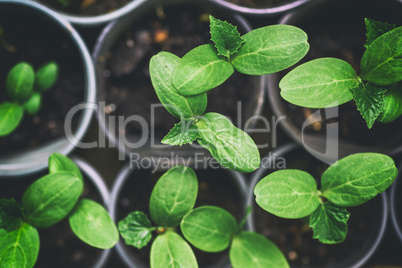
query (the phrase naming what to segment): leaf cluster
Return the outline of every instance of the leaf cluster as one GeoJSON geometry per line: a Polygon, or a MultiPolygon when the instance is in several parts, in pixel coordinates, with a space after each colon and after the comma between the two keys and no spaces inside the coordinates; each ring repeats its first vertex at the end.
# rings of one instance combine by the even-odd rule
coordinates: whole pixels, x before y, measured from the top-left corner
{"type": "Polygon", "coordinates": [[[11,101],[0,103],[0,137],[5,136],[13,132],[18,126],[22,120],[24,113],[24,111],[30,115],[36,114],[40,109],[42,101],[42,94],[54,86],[58,78],[59,70],[58,64],[52,61],[41,66],[36,73],[31,65],[25,62],[21,62],[15,65],[10,71],[6,80],[6,89],[11,101]]]}
{"type": "Polygon", "coordinates": [[[319,58],[300,65],[290,72],[280,81],[281,95],[285,100],[296,105],[312,108],[320,108],[333,107],[354,100],[358,109],[370,129],[376,120],[385,123],[390,123],[402,115],[402,27],[365,18],[367,36],[366,49],[360,63],[361,72],[359,76],[348,62],[334,58],[319,58]]]}
{"type": "Polygon", "coordinates": [[[161,142],[172,145],[182,145],[196,141],[202,146],[209,150],[215,159],[223,166],[239,172],[252,172],[260,166],[260,156],[256,145],[249,135],[237,128],[225,116],[215,113],[208,113],[204,115],[207,105],[207,92],[225,82],[236,70],[241,73],[251,75],[262,75],[280,71],[298,62],[308,51],[307,35],[299,28],[287,25],[276,25],[259,28],[241,36],[236,27],[225,21],[222,21],[210,16],[211,38],[214,44],[207,44],[196,47],[181,58],[167,52],[161,52],[150,59],[150,73],[152,84],[159,99],[168,112],[180,120],[161,142]]]}
{"type": "Polygon", "coordinates": [[[13,267],[30,268],[34,266],[39,252],[39,237],[37,229],[47,228],[56,224],[67,217],[72,231],[84,242],[94,247],[104,249],[111,248],[118,242],[119,236],[116,226],[103,206],[91,200],[85,199],[79,200],[84,188],[83,177],[78,167],[68,158],[60,154],[54,153],[49,158],[49,174],[39,179],[28,187],[23,196],[20,204],[13,200],[0,199],[0,263],[5,267],[13,267]]]}
{"type": "Polygon", "coordinates": [[[252,232],[242,231],[244,220],[238,225],[235,219],[230,213],[223,209],[215,206],[202,206],[194,209],[198,191],[198,181],[195,173],[190,167],[176,166],[166,172],[157,182],[151,194],[149,205],[150,214],[153,225],[146,214],[140,211],[131,212],[125,219],[120,221],[118,225],[120,233],[124,239],[126,244],[140,249],[148,244],[152,238],[152,233],[156,231],[156,237],[152,243],[150,255],[150,264],[152,268],[159,267],[178,267],[189,268],[198,267],[195,255],[189,244],[205,252],[220,252],[230,247],[230,259],[233,267],[246,267],[252,264],[252,267],[289,267],[285,258],[281,252],[273,243],[263,236],[252,232]],[[183,237],[177,233],[179,227],[183,237]]]}
{"type": "Polygon", "coordinates": [[[397,175],[398,171],[392,158],[378,153],[361,153],[348,156],[336,162],[325,171],[321,178],[321,189],[318,191],[316,181],[309,173],[293,169],[276,171],[265,177],[257,184],[254,190],[257,204],[265,210],[279,217],[295,219],[310,216],[310,225],[313,229],[315,238],[324,243],[331,244],[343,242],[347,233],[347,224],[350,214],[345,207],[358,206],[368,201],[384,191],[392,184],[397,175]]]}

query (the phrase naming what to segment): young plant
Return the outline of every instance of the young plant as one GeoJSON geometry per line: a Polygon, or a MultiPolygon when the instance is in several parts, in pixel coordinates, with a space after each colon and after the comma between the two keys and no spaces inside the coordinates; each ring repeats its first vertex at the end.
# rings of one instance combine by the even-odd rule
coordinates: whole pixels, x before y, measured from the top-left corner
{"type": "Polygon", "coordinates": [[[22,120],[24,111],[31,115],[35,114],[40,110],[42,99],[42,93],[50,89],[57,82],[59,70],[57,63],[53,62],[49,62],[40,67],[36,74],[35,73],[31,65],[25,62],[21,62],[14,66],[9,73],[6,80],[6,89],[11,101],[9,102],[4,102],[0,104],[0,137],[5,136],[13,132],[18,126],[22,120]]]}
{"type": "Polygon", "coordinates": [[[13,267],[30,268],[34,266],[39,252],[39,237],[37,229],[50,227],[67,217],[73,232],[84,242],[91,246],[102,249],[112,248],[118,242],[119,236],[116,226],[103,206],[91,200],[85,199],[79,200],[84,187],[83,177],[77,166],[65,156],[55,153],[49,157],[49,174],[35,181],[24,193],[20,204],[14,200],[0,199],[0,261],[1,267],[13,267]]]}
{"type": "Polygon", "coordinates": [[[279,170],[263,178],[256,186],[254,190],[257,204],[265,210],[279,217],[294,219],[310,216],[310,225],[313,229],[315,238],[323,243],[330,244],[343,242],[347,233],[347,224],[350,214],[345,208],[361,205],[384,191],[392,184],[396,177],[398,171],[392,158],[378,153],[361,153],[348,156],[331,165],[323,174],[321,178],[321,189],[317,190],[316,180],[309,173],[299,170],[279,170]]]}
{"type": "Polygon", "coordinates": [[[338,106],[353,99],[356,103],[357,107],[370,129],[376,120],[385,123],[393,121],[402,114],[402,28],[391,24],[379,22],[369,19],[365,19],[367,35],[366,50],[360,62],[361,74],[358,76],[350,64],[342,60],[334,58],[319,58],[300,65],[286,75],[280,82],[281,96],[290,103],[300,106],[312,108],[322,108],[338,106]]]}
{"type": "Polygon", "coordinates": [[[158,97],[169,113],[180,120],[161,142],[165,144],[176,145],[182,145],[196,141],[202,146],[209,150],[213,157],[223,166],[239,172],[252,172],[260,166],[260,156],[257,147],[248,134],[237,128],[224,116],[217,113],[210,113],[204,114],[207,106],[207,92],[225,82],[236,70],[244,74],[253,75],[262,75],[280,71],[298,62],[308,51],[307,35],[297,27],[285,25],[274,25],[256,29],[242,36],[240,34],[235,26],[210,16],[211,38],[215,45],[207,44],[196,47],[181,58],[167,52],[161,52],[150,59],[150,74],[152,83],[158,97]]]}
{"type": "Polygon", "coordinates": [[[139,211],[132,212],[118,224],[120,233],[124,239],[126,244],[140,249],[148,244],[152,238],[152,232],[156,233],[156,238],[152,243],[150,255],[150,267],[155,268],[177,267],[188,268],[198,267],[194,253],[188,243],[177,233],[179,226],[185,239],[195,247],[206,252],[220,252],[230,247],[230,259],[233,267],[284,267],[289,267],[285,258],[281,252],[273,243],[263,236],[252,232],[242,231],[245,219],[238,225],[235,219],[229,212],[221,208],[213,206],[203,206],[194,209],[198,190],[198,183],[196,175],[190,167],[176,166],[169,170],[158,180],[151,194],[149,205],[150,216],[155,225],[152,224],[147,215],[139,211]]]}

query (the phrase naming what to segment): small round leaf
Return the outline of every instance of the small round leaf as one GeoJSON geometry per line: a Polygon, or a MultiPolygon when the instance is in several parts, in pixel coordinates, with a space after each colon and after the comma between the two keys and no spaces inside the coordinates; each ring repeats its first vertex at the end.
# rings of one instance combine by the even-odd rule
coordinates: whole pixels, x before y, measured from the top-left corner
{"type": "Polygon", "coordinates": [[[5,136],[9,134],[15,130],[18,126],[20,123],[23,117],[23,107],[17,104],[13,103],[6,102],[1,104],[0,105],[0,136],[5,136]]]}
{"type": "Polygon", "coordinates": [[[39,110],[41,106],[42,98],[41,94],[37,92],[34,92],[31,96],[23,105],[23,106],[25,110],[28,114],[32,115],[36,114],[39,110]]]}
{"type": "Polygon", "coordinates": [[[35,79],[34,71],[31,65],[25,62],[21,62],[13,67],[10,71],[7,77],[6,84],[6,88],[9,95],[12,99],[18,101],[23,102],[27,100],[31,96],[35,79]]]}
{"type": "Polygon", "coordinates": [[[35,87],[35,89],[41,91],[41,92],[46,91],[53,87],[57,80],[59,75],[59,68],[57,63],[53,61],[50,62],[40,67],[36,74],[35,87]]]}

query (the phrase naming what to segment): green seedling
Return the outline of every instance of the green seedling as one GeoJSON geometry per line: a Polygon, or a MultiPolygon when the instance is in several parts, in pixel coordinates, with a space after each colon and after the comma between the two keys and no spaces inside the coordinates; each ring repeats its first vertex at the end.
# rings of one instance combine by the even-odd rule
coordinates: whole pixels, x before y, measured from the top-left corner
{"type": "Polygon", "coordinates": [[[14,131],[22,121],[25,110],[30,115],[36,114],[40,109],[42,101],[42,93],[54,86],[58,78],[59,68],[56,62],[50,62],[41,66],[35,75],[35,73],[31,65],[25,62],[21,62],[13,67],[8,74],[6,81],[6,89],[11,101],[4,102],[0,104],[0,137],[8,135],[14,131]]]}
{"type": "Polygon", "coordinates": [[[80,199],[84,186],[83,177],[78,167],[67,157],[55,153],[49,157],[49,174],[35,181],[25,192],[20,203],[12,199],[0,199],[0,261],[1,267],[13,267],[30,268],[34,266],[39,252],[40,243],[37,229],[47,228],[56,224],[67,217],[71,228],[78,238],[87,244],[97,248],[104,249],[112,248],[118,241],[119,237],[117,228],[104,207],[89,199],[80,199]]]}
{"type": "Polygon", "coordinates": [[[257,204],[265,210],[279,217],[293,219],[310,217],[309,224],[313,229],[315,238],[324,243],[329,244],[340,243],[346,238],[347,230],[347,224],[350,214],[345,208],[349,207],[358,206],[368,201],[384,191],[392,184],[397,175],[398,171],[392,158],[378,153],[361,153],[348,156],[336,162],[325,171],[321,178],[321,189],[317,190],[316,180],[309,173],[299,170],[279,170],[263,178],[256,186],[254,190],[257,204]]]}
{"type": "Polygon", "coordinates": [[[236,71],[250,75],[262,75],[277,72],[289,67],[296,63],[305,56],[309,48],[306,34],[299,28],[287,25],[274,25],[256,29],[242,36],[240,34],[235,26],[210,16],[211,38],[214,44],[207,44],[196,47],[181,58],[167,52],[161,52],[150,59],[150,74],[152,83],[158,97],[169,113],[180,120],[161,142],[165,144],[182,145],[196,141],[211,152],[212,156],[223,166],[239,172],[252,172],[260,166],[260,156],[256,145],[249,135],[234,126],[225,116],[215,113],[204,114],[207,106],[207,92],[225,82],[236,71]]]}
{"type": "Polygon", "coordinates": [[[118,224],[119,230],[126,244],[140,249],[147,245],[152,239],[152,233],[156,233],[156,237],[152,242],[150,256],[150,267],[155,268],[177,267],[188,268],[198,267],[195,255],[189,244],[205,252],[220,252],[230,247],[230,259],[232,266],[236,268],[251,267],[289,267],[287,262],[281,251],[269,240],[263,236],[255,233],[242,230],[245,219],[238,224],[233,216],[224,209],[214,206],[202,206],[194,209],[198,191],[198,183],[196,175],[190,167],[176,166],[166,172],[157,182],[151,194],[149,208],[152,223],[146,214],[140,211],[132,212],[118,224]],[[184,238],[178,234],[179,227],[184,238]]]}
{"type": "Polygon", "coordinates": [[[338,106],[354,99],[358,109],[370,129],[376,120],[385,123],[391,122],[398,118],[402,113],[402,28],[391,24],[366,19],[367,41],[365,45],[366,50],[360,62],[361,72],[359,76],[348,62],[334,58],[319,58],[300,65],[286,75],[280,82],[281,96],[290,103],[300,106],[312,108],[322,108],[338,106]]]}

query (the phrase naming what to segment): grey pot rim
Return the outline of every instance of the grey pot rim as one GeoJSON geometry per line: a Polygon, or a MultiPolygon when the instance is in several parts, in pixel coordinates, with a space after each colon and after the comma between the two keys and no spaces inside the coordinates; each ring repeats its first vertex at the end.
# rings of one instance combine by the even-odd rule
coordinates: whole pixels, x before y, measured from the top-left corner
{"type": "MultiPolygon", "coordinates": [[[[117,207],[121,192],[126,182],[132,173],[136,171],[136,168],[131,168],[129,163],[123,166],[117,175],[111,190],[110,199],[109,213],[113,221],[116,223],[117,219],[117,207]]],[[[143,268],[147,267],[147,265],[130,257],[131,254],[125,249],[123,240],[121,238],[116,245],[116,250],[118,254],[121,259],[128,267],[135,268],[143,268]]],[[[227,169],[223,169],[228,172],[238,189],[241,194],[240,198],[244,201],[246,197],[246,192],[248,188],[244,175],[240,173],[227,169]]],[[[224,265],[211,268],[230,268],[228,260],[224,259],[219,261],[218,265],[224,265]]],[[[246,212],[248,206],[244,205],[242,208],[244,215],[246,212]]],[[[248,226],[245,226],[245,229],[249,231],[248,226]]],[[[243,202],[245,205],[247,202],[243,202]]]]}
{"type": "MultiPolygon", "coordinates": [[[[346,259],[341,261],[342,262],[326,267],[331,268],[339,268],[350,267],[355,268],[362,267],[372,256],[379,246],[384,236],[387,227],[389,210],[388,207],[388,198],[386,192],[381,193],[377,198],[381,198],[381,217],[378,228],[377,235],[375,235],[371,244],[363,253],[357,256],[353,255],[346,259]]],[[[246,205],[252,207],[255,201],[254,194],[254,189],[256,185],[263,177],[263,175],[267,170],[260,168],[251,177],[246,199],[246,205]]],[[[297,149],[302,148],[301,146],[295,143],[290,143],[276,149],[270,153],[266,159],[267,163],[272,163],[276,157],[283,156],[297,149]]],[[[248,218],[246,223],[248,229],[255,232],[256,228],[254,217],[255,217],[254,211],[253,209],[248,218]]]]}
{"type": "Polygon", "coordinates": [[[112,12],[99,15],[89,16],[81,16],[68,13],[52,9],[55,13],[56,12],[69,22],[77,26],[86,27],[96,27],[107,23],[125,15],[129,13],[133,9],[140,4],[145,1],[150,1],[148,0],[134,0],[112,12]]]}
{"type": "MultiPolygon", "coordinates": [[[[156,149],[151,147],[131,149],[123,144],[119,143],[116,135],[108,130],[108,124],[106,123],[105,116],[102,111],[97,110],[96,117],[100,127],[105,135],[113,146],[118,149],[121,154],[130,157],[133,152],[139,153],[140,157],[151,159],[152,162],[156,161],[161,157],[169,157],[173,151],[175,155],[190,159],[190,163],[194,163],[194,153],[200,153],[210,156],[210,153],[205,149],[200,146],[196,148],[186,146],[178,147],[167,146],[163,148],[158,148],[156,149]]],[[[94,47],[92,56],[95,65],[98,65],[99,56],[104,54],[109,48],[114,42],[116,38],[121,31],[121,27],[127,26],[135,22],[134,16],[126,16],[117,20],[112,21],[105,26],[98,37],[94,47]],[[111,44],[107,44],[103,40],[107,40],[111,44]]],[[[258,97],[255,102],[250,118],[256,116],[261,115],[264,106],[265,98],[265,90],[267,75],[262,75],[258,80],[258,97]]],[[[250,24],[243,16],[236,14],[230,14],[231,17],[239,23],[247,32],[253,30],[250,24]]],[[[153,0],[155,1],[142,2],[134,9],[130,13],[137,12],[142,9],[149,10],[161,1],[153,0]]],[[[201,5],[199,4],[206,0],[194,0],[190,3],[185,0],[171,0],[169,1],[163,2],[168,5],[184,3],[194,5],[201,5]]],[[[217,12],[227,12],[228,10],[218,5],[213,1],[206,2],[220,10],[217,12]]],[[[100,94],[97,94],[97,103],[101,102],[100,94]]],[[[255,124],[255,120],[248,126],[252,128],[255,124]]],[[[96,75],[99,77],[101,72],[96,71],[96,75]]],[[[102,84],[98,79],[98,84],[102,84]]]]}
{"type": "MultiPolygon", "coordinates": [[[[339,139],[339,154],[327,156],[331,162],[335,162],[339,156],[343,157],[353,153],[364,152],[374,152],[383,153],[391,156],[395,156],[402,152],[402,145],[389,144],[385,145],[370,146],[360,145],[343,139],[339,139]]],[[[306,140],[310,144],[314,144],[318,150],[325,148],[327,142],[326,138],[319,135],[304,133],[294,124],[288,120],[280,120],[279,124],[289,137],[303,147],[306,140]]],[[[279,117],[287,114],[287,110],[283,104],[285,101],[280,95],[279,81],[280,77],[278,73],[273,74],[268,74],[267,91],[268,102],[275,115],[279,117]]],[[[308,5],[299,10],[290,12],[281,17],[278,22],[280,24],[294,24],[290,23],[294,18],[309,11],[309,9],[326,2],[324,0],[322,1],[313,1],[308,5]]],[[[402,0],[395,0],[397,1],[402,3],[402,0]]]]}
{"type": "MultiPolygon", "coordinates": [[[[50,141],[37,147],[15,155],[7,154],[9,160],[0,158],[0,176],[22,176],[41,171],[47,167],[47,160],[51,153],[57,152],[67,156],[83,138],[90,124],[93,114],[93,109],[87,108],[82,111],[72,142],[69,141],[67,137],[62,137],[50,141]]],[[[20,6],[47,17],[69,37],[76,46],[82,61],[84,72],[85,82],[84,86],[85,90],[83,102],[88,105],[95,104],[96,96],[95,74],[92,59],[88,50],[83,40],[76,30],[61,16],[55,12],[33,1],[15,0],[1,0],[0,5],[5,4],[20,6]]]]}
{"type": "MultiPolygon", "coordinates": [[[[107,210],[109,208],[110,200],[110,195],[109,190],[101,174],[90,164],[85,160],[78,156],[74,155],[69,158],[75,162],[82,172],[91,182],[93,184],[100,195],[104,206],[107,210]]],[[[92,267],[97,268],[105,267],[105,265],[109,259],[112,253],[112,249],[104,249],[95,263],[92,267]]]]}
{"type": "Polygon", "coordinates": [[[398,189],[397,188],[401,183],[401,177],[402,165],[400,165],[397,179],[396,179],[391,188],[390,195],[390,209],[391,221],[395,231],[398,237],[402,244],[402,222],[399,221],[397,216],[398,212],[396,210],[397,206],[396,202],[397,194],[398,189]]]}
{"type": "Polygon", "coordinates": [[[247,16],[260,17],[272,17],[277,16],[295,9],[300,7],[313,0],[294,0],[284,4],[273,7],[267,8],[252,8],[246,7],[231,3],[226,0],[209,0],[215,2],[222,6],[240,14],[247,16]]]}

